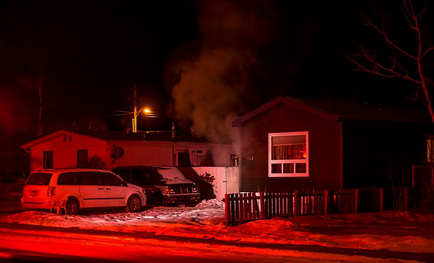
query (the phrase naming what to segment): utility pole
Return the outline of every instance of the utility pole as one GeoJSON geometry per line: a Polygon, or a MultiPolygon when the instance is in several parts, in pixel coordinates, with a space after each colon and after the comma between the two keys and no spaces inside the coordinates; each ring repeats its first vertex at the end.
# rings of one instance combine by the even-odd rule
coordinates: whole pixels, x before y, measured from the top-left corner
{"type": "Polygon", "coordinates": [[[133,96],[134,104],[134,108],[132,124],[132,131],[133,133],[137,133],[137,101],[137,88],[135,83],[134,85],[134,92],[133,96]]]}
{"type": "Polygon", "coordinates": [[[42,95],[43,81],[44,67],[42,67],[40,71],[39,81],[38,85],[39,97],[39,107],[38,122],[37,135],[40,136],[43,134],[42,114],[43,109],[42,102],[42,95]]]}

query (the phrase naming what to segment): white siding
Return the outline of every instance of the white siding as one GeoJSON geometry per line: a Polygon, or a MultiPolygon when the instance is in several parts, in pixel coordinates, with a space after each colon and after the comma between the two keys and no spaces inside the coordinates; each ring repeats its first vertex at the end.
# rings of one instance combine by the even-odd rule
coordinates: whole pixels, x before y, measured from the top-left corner
{"type": "Polygon", "coordinates": [[[172,166],[172,147],[164,143],[153,143],[151,144],[147,142],[127,142],[119,141],[114,144],[123,148],[124,150],[124,156],[120,158],[113,163],[111,167],[113,168],[118,166],[129,165],[141,165],[164,166],[172,166]]]}
{"type": "Polygon", "coordinates": [[[211,156],[213,166],[226,167],[231,165],[230,160],[231,154],[235,154],[234,148],[230,145],[224,145],[189,142],[173,142],[151,141],[112,141],[109,143],[112,147],[117,146],[124,148],[124,156],[114,162],[111,167],[115,167],[125,165],[142,165],[165,166],[176,166],[179,164],[178,155],[179,152],[184,152],[187,148],[192,166],[202,166],[207,154],[211,156]]]}
{"type": "Polygon", "coordinates": [[[214,194],[218,200],[222,200],[225,196],[225,194],[234,193],[239,193],[240,187],[239,167],[194,167],[193,168],[199,176],[203,175],[207,173],[214,177],[215,179],[213,183],[214,194]]]}

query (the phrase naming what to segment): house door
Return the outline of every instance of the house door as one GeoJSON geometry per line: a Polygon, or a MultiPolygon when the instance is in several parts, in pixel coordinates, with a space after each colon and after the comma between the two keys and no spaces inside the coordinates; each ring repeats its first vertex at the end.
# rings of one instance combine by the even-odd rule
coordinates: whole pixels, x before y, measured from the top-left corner
{"type": "Polygon", "coordinates": [[[189,154],[188,150],[184,150],[186,151],[181,151],[177,152],[177,166],[182,167],[191,167],[191,163],[189,154]]]}

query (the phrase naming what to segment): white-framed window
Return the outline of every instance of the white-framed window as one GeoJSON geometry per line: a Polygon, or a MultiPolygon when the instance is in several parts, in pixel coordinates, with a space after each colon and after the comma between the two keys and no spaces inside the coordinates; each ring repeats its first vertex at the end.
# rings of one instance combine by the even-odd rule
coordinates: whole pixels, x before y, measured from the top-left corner
{"type": "Polygon", "coordinates": [[[301,132],[270,133],[268,134],[268,157],[269,177],[309,177],[309,138],[307,130],[301,132]]]}

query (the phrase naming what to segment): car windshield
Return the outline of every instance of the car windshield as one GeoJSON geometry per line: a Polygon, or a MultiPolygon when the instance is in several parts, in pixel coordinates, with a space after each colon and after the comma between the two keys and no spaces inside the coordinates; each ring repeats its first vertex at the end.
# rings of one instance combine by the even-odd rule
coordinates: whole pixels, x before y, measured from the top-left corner
{"type": "Polygon", "coordinates": [[[27,182],[28,185],[49,185],[50,180],[52,175],[52,173],[32,173],[29,178],[27,182]]]}

